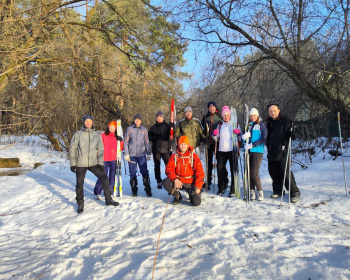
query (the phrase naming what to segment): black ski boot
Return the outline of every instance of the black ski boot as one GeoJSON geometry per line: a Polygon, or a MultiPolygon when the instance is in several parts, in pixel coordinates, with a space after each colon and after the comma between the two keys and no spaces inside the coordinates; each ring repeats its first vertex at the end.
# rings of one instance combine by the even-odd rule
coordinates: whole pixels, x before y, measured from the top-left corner
{"type": "Polygon", "coordinates": [[[231,185],[230,188],[230,192],[228,196],[230,197],[234,197],[235,195],[235,190],[234,185],[231,185]]]}
{"type": "Polygon", "coordinates": [[[298,201],[300,197],[300,192],[294,192],[296,193],[291,193],[291,203],[295,203],[298,202],[298,201]]]}
{"type": "Polygon", "coordinates": [[[119,202],[117,202],[112,199],[108,201],[106,201],[106,206],[118,206],[119,204],[119,202]]]}
{"type": "Polygon", "coordinates": [[[79,204],[78,206],[77,213],[79,214],[83,213],[84,205],[83,204],[79,204]]]}
{"type": "Polygon", "coordinates": [[[145,186],[144,190],[145,190],[147,196],[150,197],[152,196],[151,190],[150,181],[149,177],[144,177],[143,180],[143,185],[145,186]]]}
{"type": "Polygon", "coordinates": [[[137,185],[138,183],[136,178],[131,178],[130,180],[131,190],[132,188],[132,193],[133,197],[137,197],[137,193],[138,189],[137,185]]]}

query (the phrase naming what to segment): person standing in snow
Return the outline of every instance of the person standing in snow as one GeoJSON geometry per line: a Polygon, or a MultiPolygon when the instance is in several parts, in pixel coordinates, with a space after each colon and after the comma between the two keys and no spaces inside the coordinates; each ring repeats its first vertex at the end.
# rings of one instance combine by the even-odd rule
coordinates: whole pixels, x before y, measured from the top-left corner
{"type": "Polygon", "coordinates": [[[204,134],[207,135],[207,142],[208,152],[207,154],[208,158],[207,163],[208,161],[207,176],[208,188],[210,191],[210,187],[209,187],[212,183],[213,158],[213,156],[215,152],[215,141],[212,134],[213,130],[217,128],[219,124],[222,124],[222,118],[220,114],[216,104],[213,100],[208,103],[208,113],[203,117],[202,122],[202,126],[204,129],[204,134]]]}
{"type": "Polygon", "coordinates": [[[80,131],[75,132],[71,140],[69,152],[70,160],[70,168],[72,172],[76,173],[76,198],[78,206],[78,214],[82,213],[84,208],[84,191],[83,186],[86,173],[88,170],[94,174],[101,182],[105,197],[105,201],[106,205],[118,206],[120,204],[111,198],[111,191],[109,185],[108,178],[105,172],[103,164],[103,158],[104,148],[101,136],[98,132],[96,132],[93,126],[93,118],[87,115],[83,118],[84,124],[80,131]]]}
{"type": "Polygon", "coordinates": [[[218,126],[213,132],[213,139],[218,142],[217,161],[218,185],[218,190],[217,195],[222,196],[226,190],[228,183],[227,173],[226,166],[228,160],[230,164],[231,176],[231,184],[229,197],[230,196],[234,195],[235,191],[234,186],[233,160],[233,141],[232,132],[239,136],[240,134],[240,128],[233,129],[232,123],[230,122],[231,118],[231,112],[228,106],[224,106],[222,110],[223,123],[218,125],[218,126]]]}
{"type": "Polygon", "coordinates": [[[186,190],[189,195],[190,203],[194,206],[200,205],[201,201],[201,191],[204,181],[205,172],[204,171],[199,156],[193,152],[193,147],[190,146],[188,137],[184,135],[179,138],[177,152],[171,156],[166,167],[166,172],[167,178],[163,182],[164,189],[171,193],[172,193],[175,188],[173,195],[174,196],[173,205],[179,204],[182,198],[180,190],[186,190]]]}
{"type": "MultiPolygon", "coordinates": [[[[117,125],[115,121],[109,123],[107,128],[104,133],[101,134],[102,140],[104,147],[104,154],[103,158],[104,168],[106,173],[109,178],[109,184],[112,194],[114,190],[115,178],[116,169],[117,149],[117,145],[118,141],[123,141],[123,138],[117,135],[116,129],[117,125]]],[[[98,179],[95,185],[94,190],[94,195],[99,199],[101,198],[102,188],[101,180],[98,179]]],[[[122,148],[122,142],[121,145],[122,148]]]]}
{"type": "Polygon", "coordinates": [[[255,187],[257,190],[257,200],[261,201],[264,199],[259,172],[263,157],[264,145],[266,143],[267,135],[267,129],[265,125],[259,117],[259,113],[256,108],[252,108],[249,113],[249,120],[250,118],[249,126],[249,130],[242,135],[242,139],[245,141],[244,148],[247,151],[249,151],[249,157],[250,179],[250,199],[255,201],[256,197],[255,192],[255,187]]]}
{"type": "Polygon", "coordinates": [[[149,141],[147,129],[142,125],[142,120],[141,115],[137,114],[134,117],[133,124],[127,128],[124,139],[125,139],[124,146],[125,160],[128,161],[130,174],[130,183],[132,191],[133,196],[136,197],[138,189],[137,184],[138,186],[136,171],[137,173],[137,166],[138,166],[142,175],[144,188],[147,196],[150,197],[152,196],[150,183],[149,172],[147,166],[147,161],[151,159],[151,154],[149,145],[149,141]]]}
{"type": "Polygon", "coordinates": [[[295,139],[295,136],[292,125],[292,121],[286,116],[281,114],[278,104],[270,104],[267,109],[268,109],[269,118],[267,120],[266,125],[268,132],[267,142],[266,142],[268,153],[267,157],[268,161],[268,170],[271,177],[272,178],[273,192],[272,198],[277,198],[282,195],[283,183],[285,183],[286,189],[288,189],[290,179],[291,191],[291,202],[294,203],[298,201],[300,196],[300,192],[298,188],[292,170],[290,173],[291,175],[289,179],[289,175],[288,168],[290,168],[289,163],[288,163],[286,175],[285,173],[285,169],[287,162],[287,158],[289,139],[295,139]],[[285,174],[285,182],[283,181],[285,174]]]}
{"type": "Polygon", "coordinates": [[[190,145],[193,149],[196,154],[200,156],[200,145],[201,141],[205,141],[206,139],[203,129],[200,122],[197,118],[193,118],[192,112],[192,108],[187,106],[184,110],[185,116],[185,118],[179,121],[176,126],[174,133],[174,136],[177,138],[181,136],[185,135],[188,137],[190,145]]]}
{"type": "Polygon", "coordinates": [[[165,165],[167,165],[170,156],[169,143],[170,129],[169,125],[164,120],[164,115],[160,110],[156,115],[156,122],[150,129],[148,133],[149,139],[152,143],[152,152],[153,156],[154,164],[155,177],[157,181],[157,188],[160,189],[162,188],[162,181],[160,167],[161,163],[161,159],[163,159],[165,165]]]}

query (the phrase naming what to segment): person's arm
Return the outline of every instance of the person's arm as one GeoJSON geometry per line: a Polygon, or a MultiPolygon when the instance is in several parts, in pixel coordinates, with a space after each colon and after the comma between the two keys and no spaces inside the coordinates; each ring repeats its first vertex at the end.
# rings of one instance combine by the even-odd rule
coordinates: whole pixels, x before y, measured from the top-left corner
{"type": "Polygon", "coordinates": [[[76,132],[72,137],[69,150],[70,164],[70,166],[77,166],[76,152],[77,152],[79,140],[79,136],[76,132]]]}
{"type": "Polygon", "coordinates": [[[264,123],[260,123],[260,131],[261,135],[260,139],[253,142],[252,145],[253,148],[262,145],[260,144],[265,144],[267,139],[267,129],[264,123]]]}
{"type": "Polygon", "coordinates": [[[145,128],[143,128],[145,132],[144,136],[145,136],[144,142],[145,146],[146,155],[150,155],[151,153],[149,140],[148,135],[147,129],[145,128]]]}
{"type": "MultiPolygon", "coordinates": [[[[97,164],[102,166],[104,165],[103,160],[104,151],[104,147],[102,139],[103,138],[99,135],[98,135],[96,148],[97,152],[97,164]]],[[[97,132],[96,132],[96,133],[100,134],[97,132]]]]}
{"type": "Polygon", "coordinates": [[[175,171],[175,153],[170,157],[165,169],[166,176],[173,182],[178,177],[175,171]]]}
{"type": "Polygon", "coordinates": [[[195,154],[193,154],[194,158],[194,163],[193,165],[195,177],[195,187],[199,189],[199,190],[202,189],[203,183],[204,185],[204,181],[205,173],[202,164],[199,157],[195,154]]]}

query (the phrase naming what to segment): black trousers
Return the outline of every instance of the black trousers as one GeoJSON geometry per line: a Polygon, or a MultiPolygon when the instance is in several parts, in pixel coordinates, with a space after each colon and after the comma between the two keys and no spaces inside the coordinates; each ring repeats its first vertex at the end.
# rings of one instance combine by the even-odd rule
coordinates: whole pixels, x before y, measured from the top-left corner
{"type": "Polygon", "coordinates": [[[77,167],[76,174],[76,196],[77,204],[79,205],[83,205],[84,203],[84,188],[83,190],[84,181],[86,173],[88,170],[94,174],[101,182],[105,197],[105,201],[109,201],[112,199],[111,194],[111,190],[109,186],[109,181],[107,176],[105,172],[100,171],[97,167],[98,166],[93,166],[89,167],[77,167]]]}
{"type": "Polygon", "coordinates": [[[218,151],[217,154],[217,163],[218,183],[218,189],[221,193],[224,190],[226,181],[227,180],[228,172],[226,169],[227,160],[230,164],[231,176],[231,184],[233,184],[234,180],[234,175],[232,171],[233,169],[233,153],[232,151],[228,152],[224,152],[218,151]]]}
{"type": "Polygon", "coordinates": [[[170,157],[169,153],[153,153],[154,165],[155,179],[157,180],[157,184],[158,183],[162,182],[160,169],[161,161],[162,158],[166,166],[168,162],[170,157]]]}
{"type": "Polygon", "coordinates": [[[261,181],[259,173],[259,170],[262,162],[263,156],[263,154],[261,153],[251,152],[253,153],[249,153],[249,157],[250,177],[250,188],[251,190],[255,190],[255,188],[259,191],[261,191],[262,190],[261,181]]]}
{"type": "Polygon", "coordinates": [[[208,159],[207,179],[208,184],[209,186],[212,182],[212,178],[213,164],[213,158],[215,151],[215,144],[210,144],[208,147],[208,151],[207,155],[208,159]]]}
{"type": "MultiPolygon", "coordinates": [[[[201,194],[197,194],[195,190],[195,188],[193,184],[183,184],[183,189],[189,194],[190,202],[193,206],[199,206],[201,203],[201,194]]],[[[168,193],[172,193],[174,186],[173,182],[168,178],[167,178],[163,180],[163,185],[164,189],[168,191],[168,193]]],[[[174,197],[180,198],[179,197],[180,195],[179,190],[175,190],[174,193],[174,197]]]]}
{"type": "MultiPolygon", "coordinates": [[[[277,194],[282,194],[283,184],[284,173],[285,173],[286,160],[281,160],[283,161],[268,161],[268,170],[273,182],[272,183],[273,188],[273,192],[277,194]]],[[[289,171],[288,173],[289,165],[289,161],[288,164],[285,181],[285,186],[288,191],[289,185],[289,181],[290,179],[291,191],[291,195],[299,191],[292,171],[291,172],[291,178],[289,178],[289,171]]]]}

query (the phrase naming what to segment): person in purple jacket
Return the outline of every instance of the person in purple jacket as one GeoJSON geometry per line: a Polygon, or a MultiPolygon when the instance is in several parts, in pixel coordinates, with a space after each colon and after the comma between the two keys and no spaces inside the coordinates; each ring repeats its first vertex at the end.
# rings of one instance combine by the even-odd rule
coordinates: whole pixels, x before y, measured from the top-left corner
{"type": "Polygon", "coordinates": [[[137,173],[137,167],[138,165],[143,178],[143,183],[145,192],[148,197],[152,196],[150,183],[149,172],[147,166],[147,160],[150,160],[151,154],[149,143],[148,132],[146,128],[142,126],[142,122],[141,115],[135,114],[133,124],[127,128],[125,135],[124,150],[125,156],[125,160],[128,161],[130,174],[130,183],[132,191],[133,196],[136,197],[138,189],[137,184],[138,186],[136,171],[137,173]]]}

